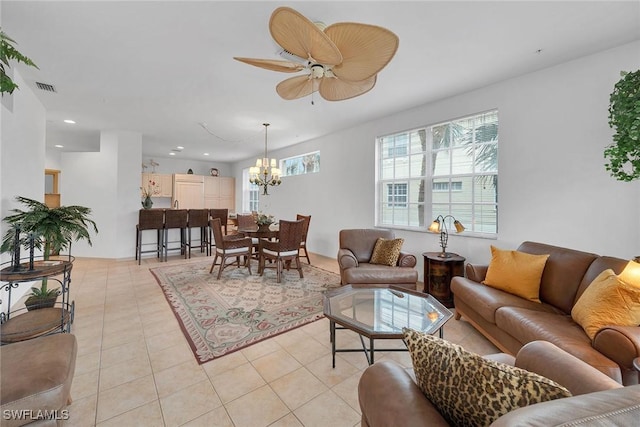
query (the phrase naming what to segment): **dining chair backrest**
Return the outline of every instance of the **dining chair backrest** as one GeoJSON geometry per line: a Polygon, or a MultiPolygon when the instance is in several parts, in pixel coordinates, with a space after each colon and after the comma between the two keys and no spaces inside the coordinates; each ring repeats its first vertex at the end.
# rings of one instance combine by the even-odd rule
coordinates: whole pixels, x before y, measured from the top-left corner
{"type": "Polygon", "coordinates": [[[161,209],[141,209],[139,212],[138,229],[141,230],[162,229],[164,226],[164,211],[161,209]]]}
{"type": "Polygon", "coordinates": [[[297,214],[296,217],[297,220],[303,220],[304,222],[303,233],[302,238],[302,242],[306,242],[310,223],[311,217],[311,215],[306,216],[301,214],[297,214]]]}
{"type": "Polygon", "coordinates": [[[213,218],[209,220],[209,226],[213,233],[215,243],[217,248],[223,249],[224,245],[224,240],[222,231],[222,227],[220,218],[213,218]]]}
{"type": "Polygon", "coordinates": [[[289,221],[287,220],[279,220],[279,235],[278,242],[279,240],[280,251],[284,251],[297,250],[299,247],[302,240],[304,225],[304,220],[289,221]]]}
{"type": "Polygon", "coordinates": [[[256,220],[252,214],[237,214],[237,218],[238,228],[241,229],[252,228],[256,226],[257,225],[256,220]]]}

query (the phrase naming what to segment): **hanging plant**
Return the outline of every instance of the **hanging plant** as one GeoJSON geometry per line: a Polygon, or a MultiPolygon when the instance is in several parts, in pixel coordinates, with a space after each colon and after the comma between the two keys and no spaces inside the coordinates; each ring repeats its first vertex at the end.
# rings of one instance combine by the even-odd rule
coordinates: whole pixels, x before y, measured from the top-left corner
{"type": "Polygon", "coordinates": [[[613,177],[621,181],[631,181],[640,177],[640,70],[633,72],[621,72],[622,78],[615,84],[614,89],[610,96],[609,115],[609,125],[615,132],[613,139],[614,143],[605,148],[604,155],[608,161],[605,165],[606,170],[610,172],[613,177]]]}
{"type": "Polygon", "coordinates": [[[5,73],[5,67],[10,68],[9,60],[13,60],[19,63],[21,62],[32,67],[38,68],[36,64],[30,59],[19,52],[15,47],[16,42],[0,29],[0,95],[7,93],[12,94],[14,90],[18,88],[18,85],[5,73]]]}

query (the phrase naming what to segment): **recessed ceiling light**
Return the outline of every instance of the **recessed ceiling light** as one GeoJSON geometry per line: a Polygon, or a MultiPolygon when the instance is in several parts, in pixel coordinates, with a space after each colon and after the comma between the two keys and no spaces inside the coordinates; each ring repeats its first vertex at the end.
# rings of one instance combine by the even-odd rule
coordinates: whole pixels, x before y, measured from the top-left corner
{"type": "Polygon", "coordinates": [[[204,156],[209,156],[209,153],[203,153],[204,156]]]}
{"type": "Polygon", "coordinates": [[[184,149],[184,147],[182,146],[177,146],[176,148],[180,150],[184,149]]]}
{"type": "Polygon", "coordinates": [[[175,156],[175,152],[170,152],[169,155],[174,156],[175,156]]]}
{"type": "Polygon", "coordinates": [[[65,118],[64,123],[71,124],[75,124],[76,122],[74,120],[66,119],[65,118]]]}
{"type": "Polygon", "coordinates": [[[63,148],[65,146],[58,144],[57,144],[53,147],[59,148],[63,148]]]}

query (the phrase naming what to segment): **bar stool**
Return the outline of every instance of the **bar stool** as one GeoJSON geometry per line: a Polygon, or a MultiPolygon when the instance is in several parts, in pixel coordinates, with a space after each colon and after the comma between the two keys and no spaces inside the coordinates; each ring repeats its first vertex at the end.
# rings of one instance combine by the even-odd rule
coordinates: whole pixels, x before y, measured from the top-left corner
{"type": "Polygon", "coordinates": [[[199,245],[201,253],[206,251],[206,255],[210,256],[209,231],[209,209],[188,209],[188,244],[187,242],[188,249],[188,257],[191,258],[192,238],[192,228],[199,228],[200,230],[199,245]]]}
{"type": "Polygon", "coordinates": [[[187,252],[186,248],[187,244],[186,237],[186,232],[188,221],[188,210],[184,209],[167,209],[165,213],[163,246],[164,252],[164,259],[167,260],[168,250],[180,250],[181,255],[185,255],[185,259],[187,256],[187,252]],[[178,229],[180,238],[179,242],[179,246],[173,247],[169,247],[169,243],[177,243],[175,242],[169,242],[168,237],[168,233],[170,229],[178,229]]]}
{"type": "Polygon", "coordinates": [[[136,254],[135,259],[138,260],[138,264],[141,265],[141,257],[143,253],[147,253],[156,252],[156,256],[162,261],[161,257],[163,244],[163,235],[162,231],[164,227],[164,210],[160,209],[141,209],[139,212],[139,218],[138,223],[136,226],[136,254]],[[156,230],[156,249],[143,251],[142,234],[143,230],[156,230]]]}

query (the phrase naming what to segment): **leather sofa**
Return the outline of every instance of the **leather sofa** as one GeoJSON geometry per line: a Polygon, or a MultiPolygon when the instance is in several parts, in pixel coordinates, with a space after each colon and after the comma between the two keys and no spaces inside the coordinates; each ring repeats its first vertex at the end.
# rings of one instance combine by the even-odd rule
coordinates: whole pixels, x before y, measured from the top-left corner
{"type": "MultiPolygon", "coordinates": [[[[506,354],[493,355],[485,357],[533,372],[553,380],[567,388],[571,392],[572,397],[543,402],[514,410],[497,419],[491,426],[532,426],[589,425],[597,420],[599,425],[636,425],[640,415],[640,385],[625,387],[592,367],[548,342],[534,341],[522,347],[515,358],[506,354]]],[[[414,426],[444,426],[449,425],[436,408],[421,391],[412,377],[405,368],[393,361],[382,360],[365,369],[359,381],[358,392],[363,427],[414,426]]]]}
{"type": "Polygon", "coordinates": [[[339,248],[337,256],[342,285],[350,284],[354,286],[383,287],[390,285],[395,285],[415,290],[418,278],[418,274],[415,268],[417,261],[415,255],[401,252],[396,265],[390,266],[370,263],[375,244],[378,238],[395,239],[394,231],[379,229],[346,229],[339,232],[339,248]]]}
{"type": "Polygon", "coordinates": [[[51,426],[62,425],[70,415],[66,407],[71,401],[70,391],[75,369],[77,350],[77,342],[74,334],[58,333],[25,341],[0,346],[0,353],[0,425],[10,427],[32,424],[39,426],[51,426]]]}
{"type": "Polygon", "coordinates": [[[638,373],[633,367],[633,359],[640,356],[640,327],[607,326],[600,330],[592,341],[579,324],[575,323],[571,316],[571,309],[588,286],[603,270],[610,268],[619,274],[629,261],[535,242],[523,242],[517,250],[538,255],[549,254],[542,276],[539,295],[541,303],[533,302],[482,284],[489,266],[466,265],[466,277],[454,277],[451,283],[457,319],[463,317],[502,351],[515,355],[526,343],[536,340],[549,341],[604,373],[624,385],[638,384],[638,373]]]}

